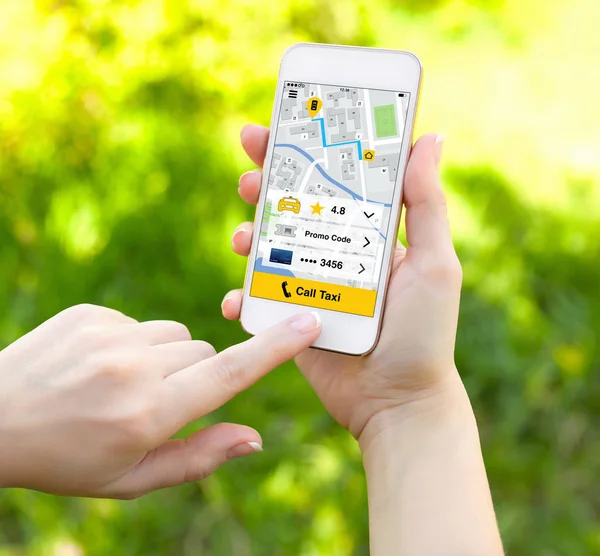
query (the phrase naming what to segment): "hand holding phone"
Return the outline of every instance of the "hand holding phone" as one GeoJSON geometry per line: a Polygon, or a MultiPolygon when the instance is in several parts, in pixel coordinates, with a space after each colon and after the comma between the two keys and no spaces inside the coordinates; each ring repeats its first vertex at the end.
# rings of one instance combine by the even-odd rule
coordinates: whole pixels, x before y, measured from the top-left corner
{"type": "MultiPolygon", "coordinates": [[[[380,340],[375,349],[368,356],[357,358],[316,350],[308,350],[295,359],[297,364],[334,418],[366,446],[378,434],[388,410],[404,407],[408,410],[422,398],[436,398],[436,394],[452,386],[463,389],[454,365],[454,347],[457,325],[462,273],[453,245],[447,219],[445,197],[440,184],[438,167],[442,146],[441,137],[431,134],[419,139],[412,150],[406,174],[404,199],[408,248],[398,244],[394,253],[391,276],[380,340]]],[[[242,130],[242,143],[251,160],[260,165],[265,156],[269,132],[266,128],[252,125],[242,130]]],[[[239,192],[245,201],[254,204],[258,199],[262,176],[258,169],[241,176],[239,192]]],[[[242,223],[234,234],[232,245],[237,254],[248,256],[252,244],[252,223],[242,223]]],[[[227,295],[222,305],[224,317],[234,320],[239,318],[242,300],[242,290],[236,290],[227,295]]]]}
{"type": "MultiPolygon", "coordinates": [[[[427,134],[414,144],[407,167],[404,189],[408,249],[398,244],[389,265],[391,273],[384,311],[379,281],[374,316],[343,314],[341,318],[332,317],[334,310],[324,310],[324,338],[316,346],[351,353],[363,353],[366,346],[375,344],[378,319],[384,314],[380,339],[373,351],[364,357],[350,357],[320,350],[309,350],[296,357],[297,364],[332,416],[359,440],[368,484],[371,555],[384,556],[395,554],[503,554],[480,449],[477,428],[471,406],[453,360],[462,273],[451,239],[438,169],[443,137],[427,134]]],[[[242,132],[242,144],[252,160],[260,166],[266,158],[265,176],[255,170],[241,177],[239,191],[243,199],[254,204],[268,196],[274,166],[268,129],[248,125],[242,132]]],[[[222,305],[225,318],[236,319],[244,309],[255,307],[248,285],[248,276],[260,269],[250,260],[245,294],[240,290],[229,293],[222,305]]],[[[237,228],[232,241],[234,252],[244,255],[256,253],[259,232],[264,237],[263,219],[254,228],[247,222],[237,228]]],[[[295,192],[279,202],[276,211],[301,215],[303,197],[295,192]]],[[[292,221],[278,221],[276,231],[284,236],[297,234],[303,224],[292,221]]],[[[305,304],[293,297],[285,304],[274,302],[264,306],[264,319],[270,319],[272,305],[314,304],[314,297],[307,296],[305,304]]],[[[349,205],[327,204],[335,218],[348,215],[349,205]]],[[[378,244],[391,249],[390,238],[396,238],[395,228],[389,224],[386,239],[378,244]]],[[[286,264],[291,254],[275,253],[273,266],[286,264]]],[[[286,290],[297,283],[287,276],[283,280],[286,290]]],[[[363,216],[368,219],[378,212],[370,206],[363,216]]],[[[257,214],[270,218],[274,205],[257,214]]],[[[310,207],[318,211],[326,205],[319,200],[310,207]]],[[[350,170],[352,163],[340,158],[340,168],[344,165],[350,170]]],[[[308,253],[308,265],[321,258],[308,253]]],[[[307,231],[327,235],[327,231],[311,229],[307,231]]],[[[355,240],[351,234],[335,234],[355,240]]],[[[347,246],[336,253],[348,254],[347,246]]],[[[384,270],[387,259],[380,259],[384,270]]],[[[279,137],[280,125],[274,133],[279,137]]]]}
{"type": "MultiPolygon", "coordinates": [[[[374,417],[391,407],[410,404],[414,398],[454,380],[462,387],[453,362],[462,272],[451,239],[438,169],[444,137],[425,135],[413,147],[407,167],[404,188],[408,249],[396,245],[396,229],[391,222],[400,212],[400,187],[397,181],[368,174],[373,168],[362,168],[373,195],[379,190],[379,200],[392,199],[392,206],[383,209],[375,202],[345,201],[340,189],[332,198],[314,192],[309,212],[302,209],[314,174],[321,175],[316,158],[312,164],[312,173],[299,171],[300,185],[280,196],[275,190],[280,179],[291,179],[299,165],[276,158],[290,146],[278,147],[283,129],[286,137],[292,137],[299,105],[294,97],[287,104],[285,92],[298,91],[296,97],[305,96],[307,110],[334,120],[326,124],[338,133],[345,119],[340,119],[341,108],[346,117],[360,101],[369,107],[355,113],[364,121],[375,116],[377,107],[397,116],[404,111],[405,125],[409,127],[411,100],[397,101],[403,93],[308,84],[308,92],[293,86],[292,74],[308,77],[328,68],[336,57],[364,56],[376,66],[384,61],[406,71],[402,82],[409,95],[417,91],[420,67],[414,65],[415,58],[405,53],[334,47],[316,48],[321,69],[305,66],[315,55],[314,46],[289,49],[283,60],[278,94],[282,113],[275,109],[276,132],[259,126],[246,126],[241,136],[244,149],[258,166],[266,162],[264,172],[254,171],[241,177],[239,192],[246,201],[257,204],[258,225],[244,224],[234,233],[232,244],[237,253],[250,257],[245,292],[231,292],[222,305],[226,318],[266,322],[282,311],[292,313],[304,306],[321,303],[320,290],[329,288],[324,274],[318,274],[324,286],[315,286],[287,271],[309,233],[356,239],[356,229],[363,233],[374,214],[388,218],[388,225],[379,229],[378,255],[373,259],[367,245],[363,261],[376,260],[382,265],[381,275],[388,275],[384,267],[389,261],[390,279],[385,306],[386,315],[378,345],[369,356],[354,359],[311,349],[296,359],[299,366],[332,415],[359,439],[374,417]],[[263,292],[279,301],[256,299],[251,290],[261,278],[268,257],[258,257],[262,249],[271,250],[267,277],[277,286],[263,292]],[[319,215],[310,213],[327,205],[333,215],[325,226],[319,226],[319,215]],[[363,212],[350,222],[345,220],[355,204],[363,212]],[[383,251],[389,248],[392,255],[387,259],[383,251]],[[312,92],[319,95],[314,108],[312,92]],[[269,194],[274,202],[268,207],[269,194]]],[[[360,353],[364,344],[373,345],[378,329],[378,318],[322,309],[323,337],[330,326],[328,338],[345,353],[360,353]]],[[[326,175],[347,165],[348,158],[364,147],[381,146],[368,131],[367,139],[338,147],[317,147],[307,152],[319,152],[329,161],[326,175]]],[[[402,153],[409,150],[405,138],[398,143],[398,121],[391,118],[375,126],[374,134],[397,133],[382,145],[394,150],[401,167],[402,153]]],[[[355,287],[357,299],[371,297],[370,310],[382,317],[385,290],[376,273],[369,283],[378,290],[355,287]]],[[[329,254],[331,240],[327,240],[317,254],[305,254],[310,266],[335,257],[329,254]]],[[[352,243],[335,251],[337,259],[354,257],[352,243]]],[[[332,141],[331,131],[323,134],[319,120],[315,140],[332,141]]],[[[344,72],[359,74],[362,69],[346,65],[341,75],[349,78],[344,72]]],[[[363,83],[379,83],[375,75],[366,73],[363,83]]],[[[356,169],[371,162],[351,158],[356,169]]],[[[333,272],[327,278],[336,283],[333,272]]]]}
{"type": "MultiPolygon", "coordinates": [[[[405,197],[408,248],[398,245],[395,251],[380,342],[368,356],[358,358],[317,350],[308,350],[296,358],[298,366],[333,417],[359,440],[367,479],[369,502],[371,555],[376,556],[399,554],[503,554],[480,449],[477,428],[470,404],[454,363],[454,348],[462,272],[452,244],[446,213],[445,199],[439,181],[438,166],[442,144],[440,136],[428,135],[419,139],[412,150],[406,175],[405,197]]],[[[252,160],[259,166],[264,158],[268,139],[268,129],[258,126],[247,126],[242,133],[242,144],[252,160]]],[[[244,201],[255,204],[259,195],[262,172],[255,170],[241,176],[239,192],[244,201]]],[[[252,223],[243,223],[235,231],[232,245],[236,254],[249,255],[252,237],[252,223]]],[[[234,320],[239,317],[243,291],[237,290],[227,294],[222,306],[224,317],[234,320]]]]}

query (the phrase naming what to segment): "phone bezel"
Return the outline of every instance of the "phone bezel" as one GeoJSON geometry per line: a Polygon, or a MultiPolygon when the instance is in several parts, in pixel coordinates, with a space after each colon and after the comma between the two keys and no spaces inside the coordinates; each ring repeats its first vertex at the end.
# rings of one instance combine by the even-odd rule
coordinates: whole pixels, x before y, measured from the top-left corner
{"type": "MultiPolygon", "coordinates": [[[[309,311],[316,311],[321,318],[323,329],[322,334],[312,347],[353,355],[361,355],[371,352],[378,340],[391,268],[392,256],[401,212],[403,183],[408,155],[410,150],[422,73],[421,61],[413,54],[405,51],[304,43],[299,43],[290,47],[283,55],[278,80],[271,123],[271,130],[276,127],[285,81],[314,83],[409,92],[410,98],[395,190],[390,217],[390,230],[395,230],[396,234],[390,233],[386,242],[374,317],[369,317],[253,297],[249,295],[257,249],[258,234],[254,234],[245,277],[241,317],[242,326],[249,334],[255,334],[297,313],[309,311]]],[[[268,176],[265,172],[255,216],[254,229],[259,230],[265,203],[268,176]]],[[[275,134],[270,134],[264,166],[270,168],[274,146],[275,134]]]]}

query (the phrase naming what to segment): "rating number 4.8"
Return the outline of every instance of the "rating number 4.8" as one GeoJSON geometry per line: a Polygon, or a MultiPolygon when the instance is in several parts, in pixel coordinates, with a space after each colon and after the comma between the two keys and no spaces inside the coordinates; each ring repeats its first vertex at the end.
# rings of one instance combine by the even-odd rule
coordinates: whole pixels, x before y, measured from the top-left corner
{"type": "Polygon", "coordinates": [[[342,261],[338,261],[326,259],[321,259],[320,262],[320,266],[325,267],[329,267],[333,269],[340,269],[340,271],[343,267],[343,263],[342,261]]]}
{"type": "Polygon", "coordinates": [[[343,206],[339,207],[335,206],[330,210],[334,214],[344,215],[346,211],[346,208],[343,206]]]}

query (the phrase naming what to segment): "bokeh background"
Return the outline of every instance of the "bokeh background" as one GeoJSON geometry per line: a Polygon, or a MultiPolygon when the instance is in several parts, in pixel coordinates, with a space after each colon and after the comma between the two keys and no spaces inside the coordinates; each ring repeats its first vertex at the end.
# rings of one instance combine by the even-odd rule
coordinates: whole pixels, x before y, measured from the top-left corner
{"type": "MultiPolygon", "coordinates": [[[[466,276],[456,358],[479,419],[485,457],[506,550],[513,556],[600,555],[600,378],[600,4],[595,0],[403,0],[258,1],[226,0],[0,0],[0,346],[6,345],[64,307],[86,301],[118,308],[139,319],[170,318],[187,323],[195,337],[211,341],[220,349],[245,337],[238,325],[220,318],[221,295],[242,282],[245,262],[229,252],[229,236],[239,220],[251,219],[254,211],[237,199],[237,175],[252,167],[238,144],[239,129],[246,121],[269,123],[280,55],[292,42],[311,41],[409,49],[421,56],[426,72],[417,130],[445,133],[444,174],[453,229],[466,276]]],[[[57,498],[23,490],[0,491],[0,556],[159,555],[367,555],[368,549],[366,494],[359,453],[353,440],[332,421],[291,363],[186,432],[219,420],[247,423],[263,433],[265,453],[233,462],[202,483],[159,492],[133,502],[57,498]]]]}

